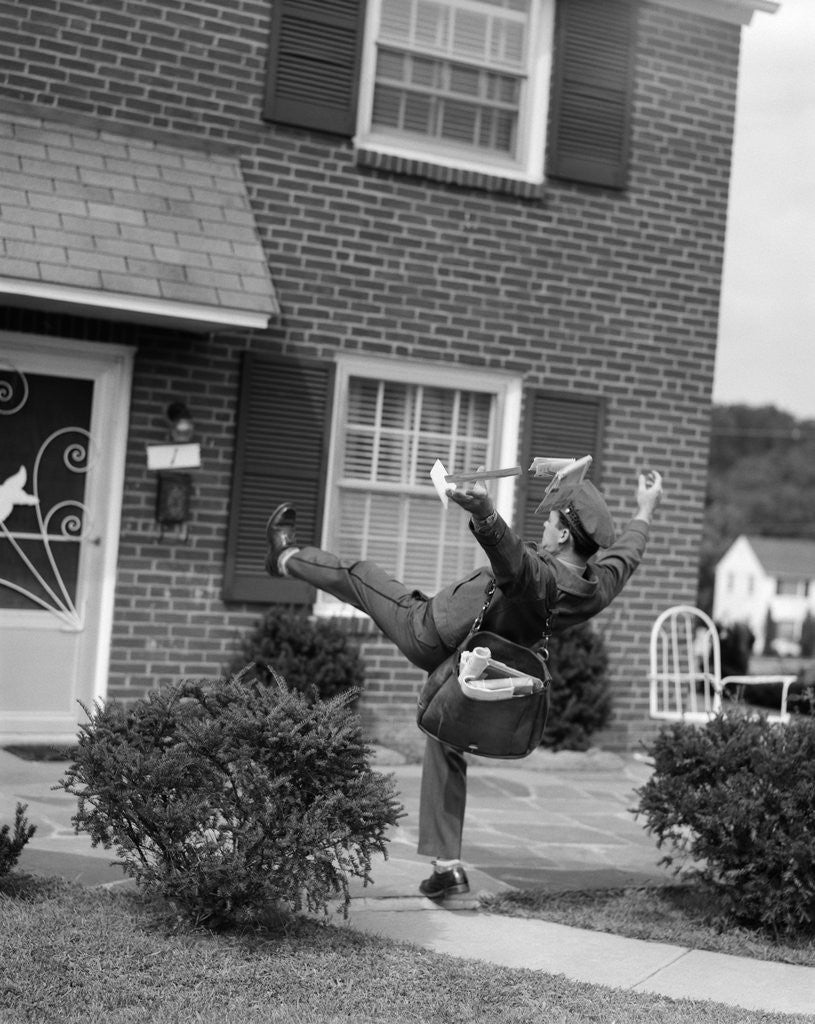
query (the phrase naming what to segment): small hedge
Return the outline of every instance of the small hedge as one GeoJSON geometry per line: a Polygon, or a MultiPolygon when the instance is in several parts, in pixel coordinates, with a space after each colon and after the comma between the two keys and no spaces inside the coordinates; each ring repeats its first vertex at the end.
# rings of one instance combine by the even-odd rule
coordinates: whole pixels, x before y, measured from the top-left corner
{"type": "Polygon", "coordinates": [[[370,881],[371,856],[386,851],[385,830],[401,816],[391,779],[371,771],[358,720],[349,707],[353,693],[312,704],[278,678],[272,687],[238,677],[213,683],[186,683],[127,705],[112,702],[94,710],[81,730],[75,757],[60,785],[78,798],[79,808],[73,824],[90,835],[94,844],[116,849],[123,869],[147,889],[165,897],[195,923],[216,927],[259,916],[281,903],[292,909],[327,910],[327,901],[341,895],[347,909],[351,876],[370,881]]]}
{"type": "Polygon", "coordinates": [[[273,605],[242,643],[240,653],[229,666],[228,674],[235,674],[251,663],[258,678],[269,684],[273,681],[273,670],[283,677],[290,688],[300,691],[310,700],[327,699],[348,691],[361,689],[364,682],[364,665],[357,646],[343,629],[332,621],[312,617],[306,611],[273,605]]]}
{"type": "Polygon", "coordinates": [[[608,656],[603,639],[590,624],[580,624],[551,637],[548,644],[550,655],[549,666],[552,677],[550,710],[542,746],[555,750],[583,751],[590,747],[592,734],[607,724],[612,709],[608,674],[608,656]]]}
{"type": "Polygon", "coordinates": [[[35,833],[37,826],[30,825],[25,815],[28,805],[17,802],[13,832],[9,825],[5,824],[0,827],[0,877],[6,874],[14,868],[24,847],[35,833]]]}
{"type": "Polygon", "coordinates": [[[815,720],[797,716],[787,726],[772,725],[764,718],[732,713],[699,727],[679,722],[663,728],[647,752],[654,761],[654,774],[638,792],[639,804],[636,813],[645,817],[647,831],[657,836],[657,846],[671,849],[661,862],[680,870],[685,867],[710,887],[716,905],[728,920],[765,929],[774,934],[815,932],[815,720]]]}

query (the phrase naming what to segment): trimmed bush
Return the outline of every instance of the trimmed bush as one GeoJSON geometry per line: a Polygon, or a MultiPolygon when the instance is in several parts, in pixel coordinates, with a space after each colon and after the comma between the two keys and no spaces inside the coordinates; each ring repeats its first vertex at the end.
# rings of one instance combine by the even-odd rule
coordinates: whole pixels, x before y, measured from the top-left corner
{"type": "Polygon", "coordinates": [[[341,693],[360,689],[364,682],[364,666],[357,647],[342,628],[331,621],[312,617],[305,611],[273,605],[243,643],[240,654],[229,666],[228,674],[234,674],[244,669],[247,663],[253,663],[258,677],[267,683],[272,683],[272,669],[283,677],[290,688],[298,690],[310,700],[327,699],[341,693]]]}
{"type": "Polygon", "coordinates": [[[36,833],[36,826],[30,825],[25,815],[28,805],[17,802],[14,825],[13,836],[9,824],[4,824],[0,829],[0,876],[7,874],[16,864],[23,849],[30,839],[36,833]]]}
{"type": "Polygon", "coordinates": [[[123,869],[148,890],[162,895],[195,923],[215,927],[257,917],[282,903],[292,910],[327,911],[328,900],[341,896],[347,910],[351,876],[370,881],[371,856],[386,851],[385,830],[401,816],[391,779],[372,772],[357,717],[351,712],[352,691],[325,702],[310,703],[278,677],[271,687],[239,677],[214,683],[186,683],[127,705],[111,703],[95,709],[81,730],[75,759],[60,784],[80,801],[74,827],[89,833],[94,844],[116,849],[123,869]]]}
{"type": "Polygon", "coordinates": [[[661,862],[669,866],[677,860],[677,872],[684,867],[710,886],[717,906],[728,920],[765,929],[775,934],[815,931],[815,734],[815,722],[809,717],[796,717],[786,726],[771,725],[763,718],[730,713],[700,727],[678,722],[664,728],[647,750],[654,762],[653,776],[638,792],[639,804],[635,814],[645,816],[647,832],[657,835],[657,846],[671,849],[661,862]]]}
{"type": "Polygon", "coordinates": [[[551,637],[548,644],[550,653],[549,667],[552,675],[551,704],[543,744],[549,749],[582,751],[590,747],[592,734],[603,727],[608,721],[611,709],[611,700],[608,675],[608,657],[603,639],[590,624],[579,624],[551,637]]]}

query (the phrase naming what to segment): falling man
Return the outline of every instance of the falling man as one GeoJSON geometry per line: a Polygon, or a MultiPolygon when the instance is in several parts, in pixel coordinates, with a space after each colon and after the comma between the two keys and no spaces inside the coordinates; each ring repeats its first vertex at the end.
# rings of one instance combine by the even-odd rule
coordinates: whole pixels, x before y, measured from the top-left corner
{"type": "MultiPolygon", "coordinates": [[[[267,523],[267,572],[303,580],[364,612],[412,664],[431,673],[464,639],[483,604],[486,587],[494,580],[495,592],[481,627],[522,645],[532,646],[540,639],[550,613],[553,633],[585,621],[604,610],[621,591],[643,558],[652,518],[662,496],[661,474],[648,470],[638,475],[634,516],[618,538],[605,499],[590,481],[568,482],[548,492],[536,511],[544,517],[540,543],[528,544],[498,515],[483,478],[447,486],[447,497],[471,516],[469,527],[489,563],[430,597],[393,578],[385,569],[370,561],[344,562],[328,551],[296,544],[296,509],[286,501],[275,509],[267,523]],[[555,589],[557,595],[553,608],[546,595],[555,589]]],[[[428,737],[424,756],[420,799],[418,852],[433,859],[433,873],[418,886],[423,894],[434,901],[470,890],[461,856],[462,835],[466,801],[466,760],[460,751],[428,737]]]]}

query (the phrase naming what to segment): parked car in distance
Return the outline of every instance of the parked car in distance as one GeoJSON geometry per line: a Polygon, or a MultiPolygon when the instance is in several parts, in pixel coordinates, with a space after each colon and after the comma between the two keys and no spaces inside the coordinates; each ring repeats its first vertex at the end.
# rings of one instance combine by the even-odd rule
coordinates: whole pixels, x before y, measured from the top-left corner
{"type": "Polygon", "coordinates": [[[801,648],[798,642],[781,637],[777,637],[771,641],[770,647],[773,654],[783,657],[799,657],[801,653],[801,648]]]}

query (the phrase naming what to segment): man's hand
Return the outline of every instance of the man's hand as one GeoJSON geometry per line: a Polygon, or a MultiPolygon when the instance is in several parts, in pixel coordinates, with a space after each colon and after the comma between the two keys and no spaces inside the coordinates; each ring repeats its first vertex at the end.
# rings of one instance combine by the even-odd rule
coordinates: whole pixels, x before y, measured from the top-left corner
{"type": "Polygon", "coordinates": [[[637,513],[636,518],[650,522],[654,512],[662,499],[662,478],[659,472],[650,470],[639,475],[637,495],[637,513]]]}
{"type": "MultiPolygon", "coordinates": [[[[447,492],[450,500],[466,510],[476,520],[485,520],[494,510],[494,505],[483,481],[472,481],[457,485],[448,485],[447,492]]],[[[481,465],[475,472],[483,471],[485,467],[481,465]]]]}

